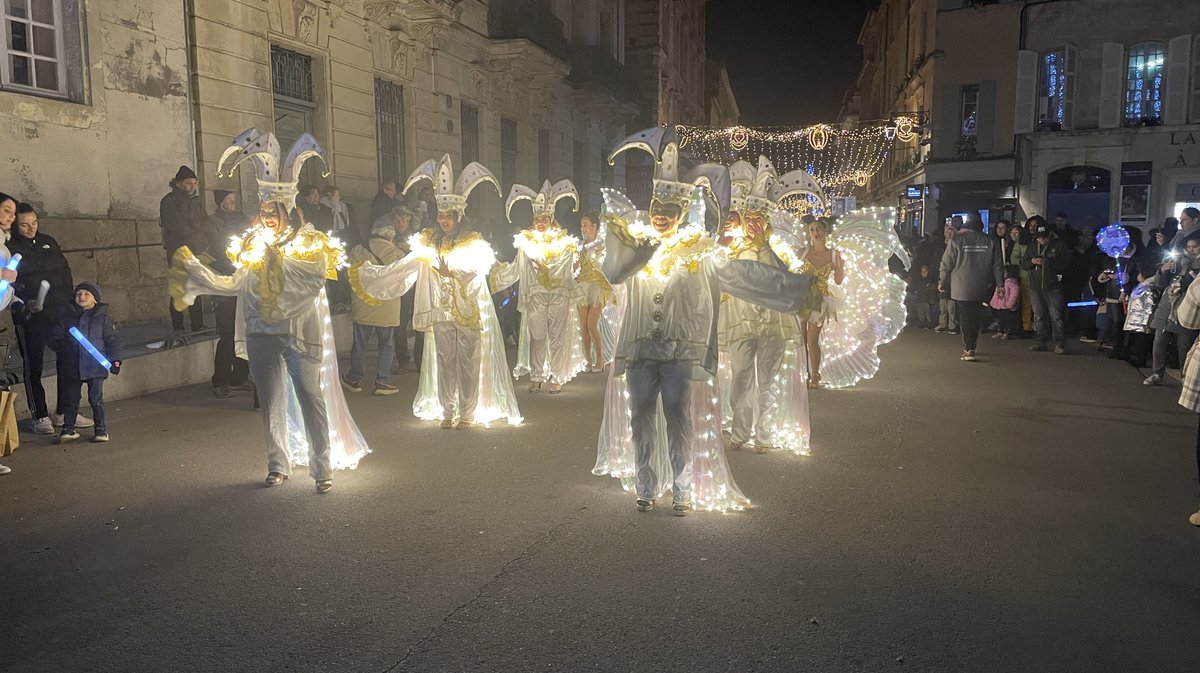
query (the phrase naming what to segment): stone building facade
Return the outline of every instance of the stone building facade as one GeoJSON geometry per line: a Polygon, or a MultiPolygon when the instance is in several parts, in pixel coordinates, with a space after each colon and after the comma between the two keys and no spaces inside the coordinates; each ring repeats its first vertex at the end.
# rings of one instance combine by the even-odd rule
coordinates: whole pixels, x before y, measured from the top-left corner
{"type": "Polygon", "coordinates": [[[884,166],[860,193],[860,205],[900,206],[906,232],[914,235],[939,230],[946,219],[954,215],[976,214],[986,222],[1019,216],[1013,122],[1016,58],[1023,1],[1011,0],[983,3],[966,0],[885,0],[867,16],[858,40],[864,50],[864,63],[854,91],[847,95],[841,121],[879,123],[905,114],[920,115],[924,123],[911,138],[898,138],[884,166]]]}
{"type": "MultiPolygon", "coordinates": [[[[608,166],[606,153],[642,114],[643,98],[626,55],[628,0],[185,0],[50,0],[51,13],[28,18],[30,41],[6,47],[26,65],[0,83],[0,127],[6,131],[12,159],[0,168],[0,189],[40,207],[43,229],[62,242],[77,277],[98,280],[119,322],[164,317],[165,262],[157,219],[157,205],[178,165],[192,165],[200,176],[205,205],[212,211],[212,189],[238,190],[253,208],[253,175],[217,176],[215,163],[234,135],[251,126],[274,130],[285,145],[304,131],[315,135],[329,154],[328,177],[314,165],[304,177],[320,185],[335,183],[363,218],[381,180],[405,177],[419,162],[448,152],[457,164],[479,159],[506,185],[572,177],[588,209],[599,206],[599,186],[624,184],[624,165],[608,166]]],[[[482,227],[502,227],[502,199],[492,194],[472,203],[482,227]]],[[[704,92],[703,67],[699,68],[699,91],[704,92]]]]}

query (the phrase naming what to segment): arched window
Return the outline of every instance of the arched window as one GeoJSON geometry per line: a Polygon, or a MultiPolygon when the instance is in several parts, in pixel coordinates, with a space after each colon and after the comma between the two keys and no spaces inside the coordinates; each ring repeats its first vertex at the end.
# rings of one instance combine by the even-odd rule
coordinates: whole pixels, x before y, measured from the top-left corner
{"type": "Polygon", "coordinates": [[[1127,125],[1154,124],[1161,123],[1163,109],[1162,88],[1165,71],[1165,45],[1160,42],[1143,42],[1132,46],[1128,49],[1125,104],[1125,120],[1127,125]]]}

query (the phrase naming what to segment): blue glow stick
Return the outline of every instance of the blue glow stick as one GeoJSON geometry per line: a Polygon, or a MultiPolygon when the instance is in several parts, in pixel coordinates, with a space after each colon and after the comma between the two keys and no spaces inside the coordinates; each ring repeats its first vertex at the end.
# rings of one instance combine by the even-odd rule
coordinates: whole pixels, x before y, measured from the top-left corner
{"type": "Polygon", "coordinates": [[[1094,300],[1090,300],[1086,301],[1068,302],[1067,305],[1070,308],[1096,306],[1098,305],[1098,302],[1094,300]]]}
{"type": "Polygon", "coordinates": [[[73,326],[69,328],[69,333],[90,353],[93,358],[107,370],[111,370],[113,366],[111,362],[85,337],[77,327],[73,326]]]}
{"type": "MultiPolygon", "coordinates": [[[[19,253],[12,256],[5,266],[7,270],[15,271],[22,257],[19,253]]],[[[10,285],[9,280],[0,280],[0,295],[7,291],[10,285]]]]}

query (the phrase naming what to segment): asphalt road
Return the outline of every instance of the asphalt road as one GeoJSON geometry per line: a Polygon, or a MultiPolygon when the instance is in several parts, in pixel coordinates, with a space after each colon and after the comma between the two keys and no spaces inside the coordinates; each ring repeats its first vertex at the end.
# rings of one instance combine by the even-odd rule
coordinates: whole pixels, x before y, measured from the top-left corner
{"type": "Polygon", "coordinates": [[[1120,671],[1200,671],[1200,531],[1186,522],[1196,505],[1195,418],[1175,405],[1178,387],[1144,388],[1137,370],[1093,356],[1028,353],[1025,342],[983,342],[980,363],[960,363],[955,337],[910,332],[885,350],[881,375],[851,391],[819,391],[813,399],[813,456],[731,454],[733,473],[756,507],[741,514],[672,517],[665,507],[643,515],[612,479],[591,476],[603,377],[586,375],[558,396],[521,394],[522,427],[449,432],[413,419],[409,406],[417,377],[407,374],[397,397],[351,396],[355,415],[375,450],[355,472],[337,474],[333,493],[319,497],[301,473],[280,488],[266,489],[260,421],[245,397],[217,401],[204,388],[189,388],[111,405],[111,444],[56,447],[33,436],[6,462],[15,472],[0,479],[0,671],[365,671],[1120,671]]]}

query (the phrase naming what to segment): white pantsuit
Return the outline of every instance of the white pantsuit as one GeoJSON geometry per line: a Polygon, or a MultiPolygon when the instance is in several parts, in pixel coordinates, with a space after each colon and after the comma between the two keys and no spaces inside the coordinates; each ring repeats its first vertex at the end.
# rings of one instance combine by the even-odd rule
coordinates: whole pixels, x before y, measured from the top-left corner
{"type": "Polygon", "coordinates": [[[751,439],[752,431],[756,442],[761,445],[770,446],[773,438],[774,418],[777,405],[779,387],[775,381],[784,360],[786,343],[781,334],[742,339],[729,347],[732,371],[731,405],[732,409],[731,440],[742,445],[751,439]]]}

